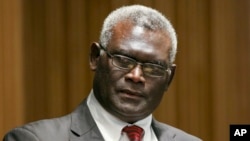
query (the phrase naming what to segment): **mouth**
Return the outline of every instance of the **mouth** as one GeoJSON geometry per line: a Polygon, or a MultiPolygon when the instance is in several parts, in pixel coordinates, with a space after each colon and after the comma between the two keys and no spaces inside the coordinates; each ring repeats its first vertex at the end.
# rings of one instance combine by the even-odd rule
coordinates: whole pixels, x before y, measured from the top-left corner
{"type": "Polygon", "coordinates": [[[119,91],[121,92],[119,93],[123,94],[121,95],[127,98],[134,98],[132,99],[137,98],[143,98],[144,96],[141,92],[133,90],[126,89],[123,89],[119,91]]]}

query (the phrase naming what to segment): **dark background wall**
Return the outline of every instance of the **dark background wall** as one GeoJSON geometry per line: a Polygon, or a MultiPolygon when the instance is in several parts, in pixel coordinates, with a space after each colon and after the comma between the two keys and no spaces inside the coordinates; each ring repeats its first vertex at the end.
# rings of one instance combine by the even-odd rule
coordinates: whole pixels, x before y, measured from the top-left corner
{"type": "Polygon", "coordinates": [[[110,11],[122,5],[133,4],[143,4],[157,9],[169,18],[176,29],[178,37],[177,71],[173,83],[163,99],[161,104],[154,114],[156,118],[163,122],[170,124],[202,138],[206,141],[224,141],[229,140],[229,124],[250,124],[250,14],[250,0],[244,0],[118,0],[39,0],[0,0],[0,138],[11,128],[36,120],[60,116],[70,112],[87,96],[91,88],[93,74],[90,70],[88,64],[89,47],[93,41],[98,41],[101,26],[104,19],[110,11]]]}

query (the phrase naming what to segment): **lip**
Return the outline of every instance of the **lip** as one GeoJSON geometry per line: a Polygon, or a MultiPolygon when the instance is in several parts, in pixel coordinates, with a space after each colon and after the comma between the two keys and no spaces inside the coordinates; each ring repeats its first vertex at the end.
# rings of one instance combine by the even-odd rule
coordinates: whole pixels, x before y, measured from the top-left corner
{"type": "Polygon", "coordinates": [[[122,94],[127,96],[128,97],[144,97],[144,96],[141,92],[133,90],[126,89],[122,89],[121,91],[120,89],[120,93],[122,93],[122,94]]]}

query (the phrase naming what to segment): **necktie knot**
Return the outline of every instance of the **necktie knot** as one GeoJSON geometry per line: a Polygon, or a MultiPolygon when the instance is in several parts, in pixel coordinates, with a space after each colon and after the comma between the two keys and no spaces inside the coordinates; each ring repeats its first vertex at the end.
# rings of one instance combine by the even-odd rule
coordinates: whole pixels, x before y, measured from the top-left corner
{"type": "Polygon", "coordinates": [[[142,141],[143,135],[144,135],[144,131],[141,127],[134,125],[130,125],[132,126],[127,126],[123,128],[122,132],[125,132],[130,140],[131,141],[142,141]]]}

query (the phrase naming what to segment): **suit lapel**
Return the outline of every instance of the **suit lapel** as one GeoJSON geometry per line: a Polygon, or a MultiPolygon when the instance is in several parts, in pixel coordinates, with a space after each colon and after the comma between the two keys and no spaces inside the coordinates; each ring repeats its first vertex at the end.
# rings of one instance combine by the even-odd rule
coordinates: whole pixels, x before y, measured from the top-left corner
{"type": "Polygon", "coordinates": [[[156,136],[158,140],[159,141],[174,141],[175,133],[171,132],[171,130],[170,130],[154,119],[153,119],[152,123],[152,127],[156,136]]]}
{"type": "Polygon", "coordinates": [[[71,126],[70,141],[87,141],[91,140],[100,141],[104,141],[104,140],[89,110],[86,100],[84,100],[80,105],[71,115],[71,126]]]}

